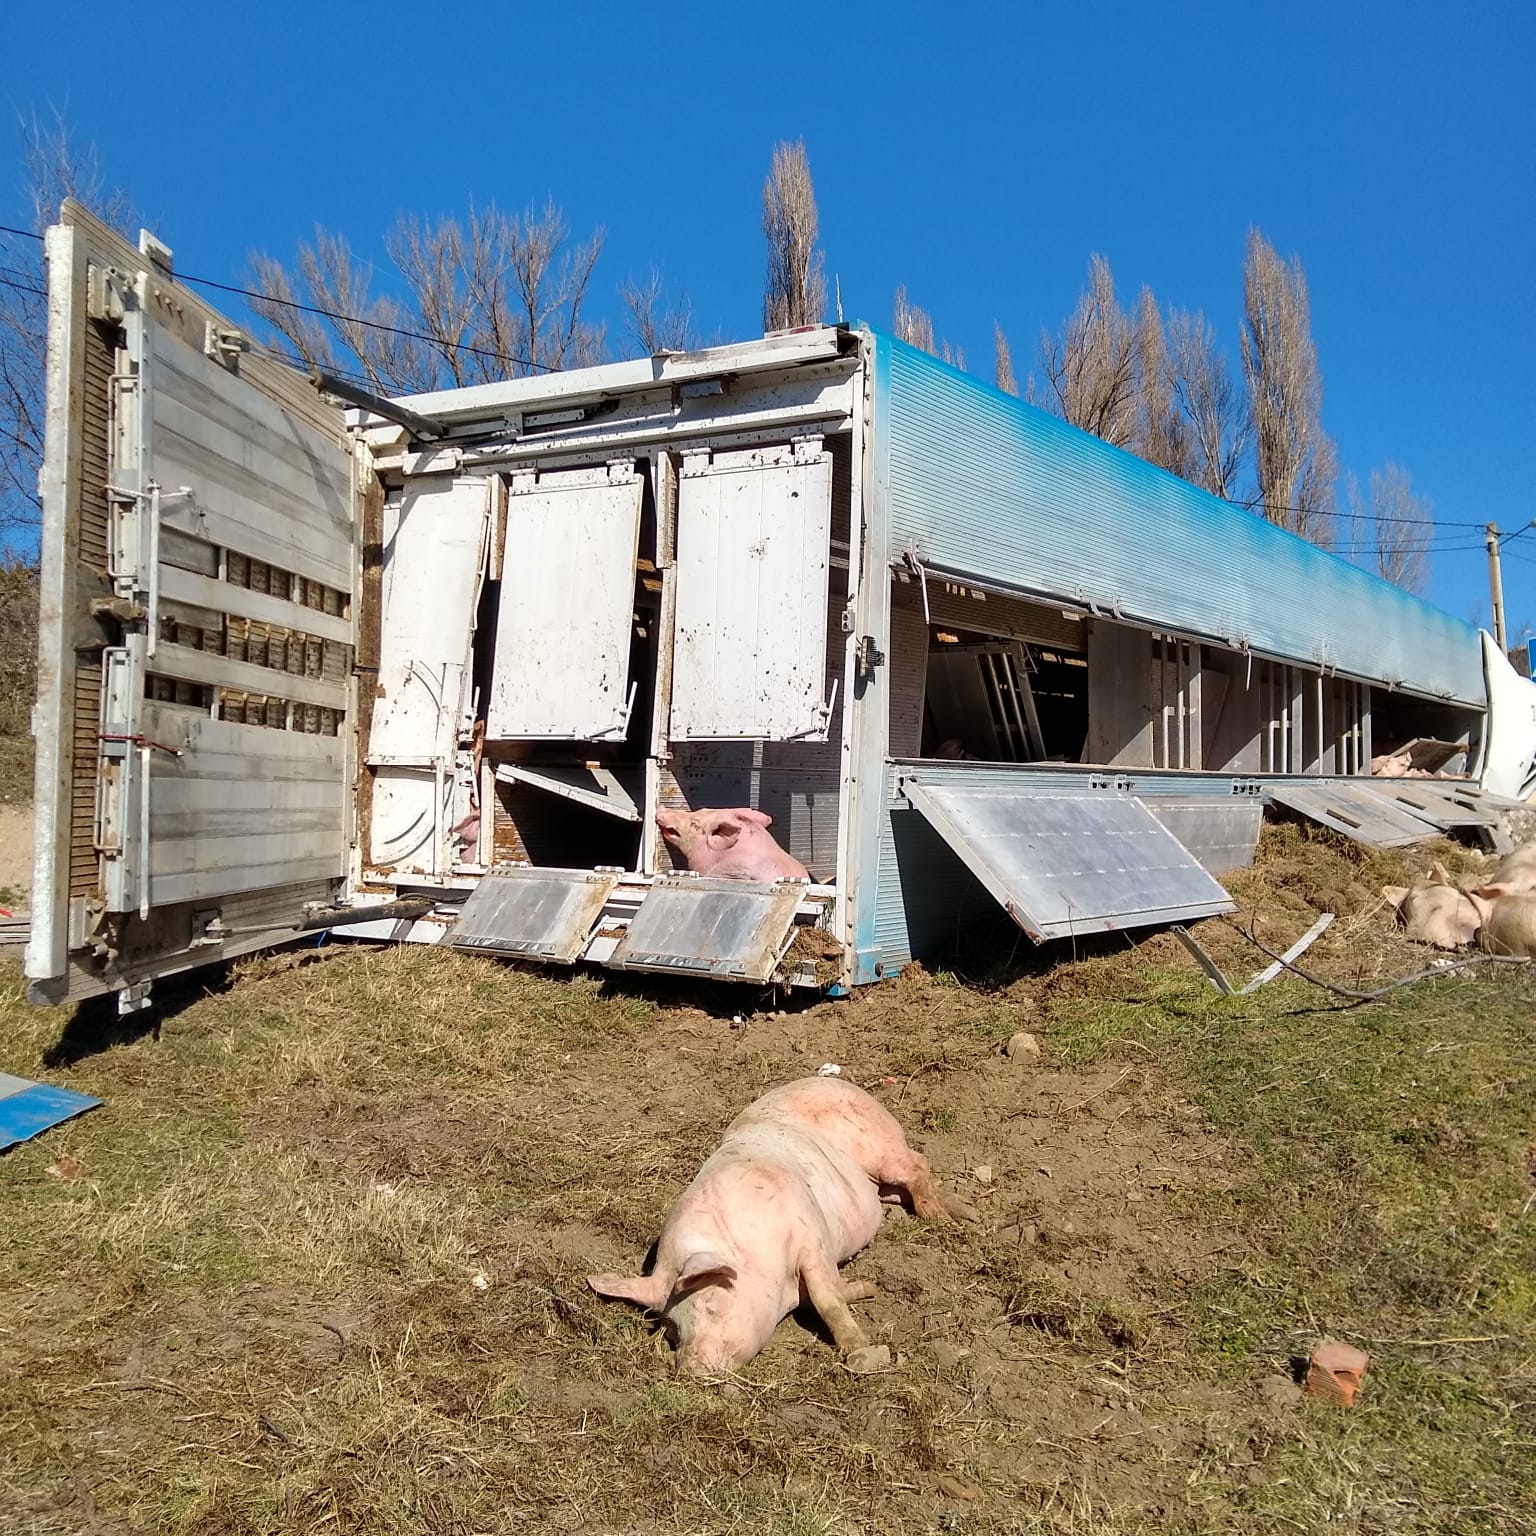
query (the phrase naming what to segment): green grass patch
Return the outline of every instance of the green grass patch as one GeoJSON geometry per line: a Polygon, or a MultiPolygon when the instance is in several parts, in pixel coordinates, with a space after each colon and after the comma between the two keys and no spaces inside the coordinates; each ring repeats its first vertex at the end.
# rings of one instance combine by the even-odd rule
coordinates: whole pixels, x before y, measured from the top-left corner
{"type": "Polygon", "coordinates": [[[1223,998],[1197,977],[1151,970],[1129,997],[1067,996],[1052,1002],[1046,1027],[1052,1050],[1076,1064],[1149,1052],[1249,1162],[1249,1177],[1235,1190],[1207,1198],[1211,1214],[1235,1217],[1254,1247],[1242,1264],[1194,1287],[1183,1313],[1191,1343],[1219,1375],[1306,1354],[1322,1333],[1356,1341],[1374,1356],[1361,1404],[1353,1413],[1319,1408],[1261,1486],[1241,1494],[1236,1506],[1264,1529],[1317,1528],[1351,1508],[1377,1510],[1380,1523],[1350,1527],[1450,1533],[1531,1530],[1536,1516],[1536,981],[1525,972],[1455,973],[1353,1008],[1302,982],[1286,979],[1246,998],[1223,998]]]}
{"type": "MultiPolygon", "coordinates": [[[[337,946],[252,961],[160,1016],[157,1028],[25,1006],[15,964],[0,968],[0,1068],[102,1096],[107,1106],[0,1157],[0,1491],[19,1529],[227,1533],[645,1531],[1113,1536],[1342,1530],[1358,1536],[1530,1532],[1536,1484],[1536,976],[1518,969],[1458,972],[1353,1008],[1295,979],[1242,998],[1219,997],[1170,941],[1154,939],[987,990],[918,975],[850,1002],[731,1027],[701,1009],[585,975],[548,975],[442,951],[337,946]],[[669,1204],[741,1104],[765,1085],[810,1071],[823,1054],[878,1090],[944,1173],[992,1164],[979,1228],[893,1219],[858,1265],[904,1359],[889,1376],[849,1377],[823,1340],[786,1330],[730,1391],[675,1380],[646,1321],[587,1292],[584,1274],[639,1260],[669,1204]],[[1256,1419],[1254,1389],[1329,1332],[1361,1344],[1373,1359],[1356,1409],[1306,1401],[1256,1419]],[[1006,1062],[995,1047],[1018,1028],[1040,1033],[1044,1063],[1006,1062]]],[[[1284,890],[1364,888],[1374,871],[1293,836],[1278,842],[1284,890]]],[[[1314,960],[1341,973],[1385,933],[1360,930],[1314,960]]]]}

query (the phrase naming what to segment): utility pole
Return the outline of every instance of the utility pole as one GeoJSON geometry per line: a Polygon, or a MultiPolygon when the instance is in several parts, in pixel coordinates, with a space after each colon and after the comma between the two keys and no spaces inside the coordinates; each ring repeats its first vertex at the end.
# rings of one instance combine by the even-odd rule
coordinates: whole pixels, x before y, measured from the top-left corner
{"type": "Polygon", "coordinates": [[[1496,524],[1490,522],[1486,526],[1486,548],[1488,556],[1493,628],[1494,637],[1501,653],[1507,652],[1507,646],[1500,560],[1500,543],[1496,524]]]}

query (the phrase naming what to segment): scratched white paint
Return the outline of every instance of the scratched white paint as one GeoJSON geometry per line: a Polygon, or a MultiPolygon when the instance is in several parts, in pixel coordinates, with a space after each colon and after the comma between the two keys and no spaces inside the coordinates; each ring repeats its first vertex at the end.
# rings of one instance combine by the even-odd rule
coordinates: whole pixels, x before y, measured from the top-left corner
{"type": "Polygon", "coordinates": [[[823,690],[826,666],[832,458],[816,443],[686,456],[679,484],[675,641],[670,734],[673,740],[738,739],[784,740],[824,735],[827,722],[823,690]]]}
{"type": "Polygon", "coordinates": [[[379,688],[369,746],[369,762],[375,766],[370,855],[374,863],[434,873],[442,861],[441,841],[448,819],[452,768],[468,670],[486,538],[488,500],[487,481],[443,475],[407,480],[401,502],[385,508],[379,688]],[[444,765],[441,776],[432,768],[435,761],[444,765]],[[433,804],[441,790],[443,806],[433,804]]]}
{"type": "Polygon", "coordinates": [[[622,738],[627,723],[635,573],[643,483],[633,464],[516,475],[508,501],[507,531],[487,729],[489,739],[601,740],[622,738]]]}

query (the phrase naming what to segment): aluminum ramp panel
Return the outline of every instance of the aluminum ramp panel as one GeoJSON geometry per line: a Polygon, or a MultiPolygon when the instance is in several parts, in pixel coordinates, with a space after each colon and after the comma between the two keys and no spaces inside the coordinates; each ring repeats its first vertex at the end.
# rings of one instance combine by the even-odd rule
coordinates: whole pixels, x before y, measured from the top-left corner
{"type": "Polygon", "coordinates": [[[1273,801],[1365,845],[1385,848],[1410,846],[1442,835],[1441,829],[1380,794],[1367,783],[1333,779],[1306,783],[1282,782],[1267,787],[1273,801]]]}
{"type": "Polygon", "coordinates": [[[1181,797],[1143,795],[1142,802],[1164,827],[1215,877],[1253,864],[1263,819],[1263,801],[1259,796],[1229,794],[1222,796],[1213,795],[1181,797]]]}
{"type": "Polygon", "coordinates": [[[494,869],[481,880],[465,902],[449,938],[450,947],[572,965],[585,946],[621,876],[616,872],[509,867],[494,869]]]}
{"type": "Polygon", "coordinates": [[[902,793],[1034,942],[1092,932],[1183,921],[1233,911],[1235,904],[1222,887],[1137,798],[1121,790],[1054,791],[1020,787],[958,787],[908,777],[899,784],[902,793]]]}
{"type": "Polygon", "coordinates": [[[1511,852],[1514,843],[1504,831],[1497,810],[1480,802],[1480,792],[1474,785],[1423,779],[1373,780],[1371,791],[1443,831],[1473,827],[1486,835],[1495,852],[1511,852]]]}
{"type": "Polygon", "coordinates": [[[807,888],[800,881],[768,884],[677,873],[657,877],[606,964],[616,968],[704,976],[759,983],[770,981],[792,941],[796,914],[807,888]]]}

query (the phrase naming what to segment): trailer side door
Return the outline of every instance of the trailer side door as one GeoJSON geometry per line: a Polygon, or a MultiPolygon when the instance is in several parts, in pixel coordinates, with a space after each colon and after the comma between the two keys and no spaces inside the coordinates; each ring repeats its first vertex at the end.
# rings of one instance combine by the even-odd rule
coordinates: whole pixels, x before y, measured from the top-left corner
{"type": "Polygon", "coordinates": [[[51,1002],[116,989],[131,1006],[155,978],[280,940],[309,904],[333,899],[346,875],[352,834],[353,673],[360,539],[358,474],[341,413],[296,372],[254,350],[234,325],[171,276],[169,253],[145,236],[138,251],[78,206],[68,202],[48,238],[50,317],[40,632],[33,924],[26,961],[34,999],[51,1002]]]}

